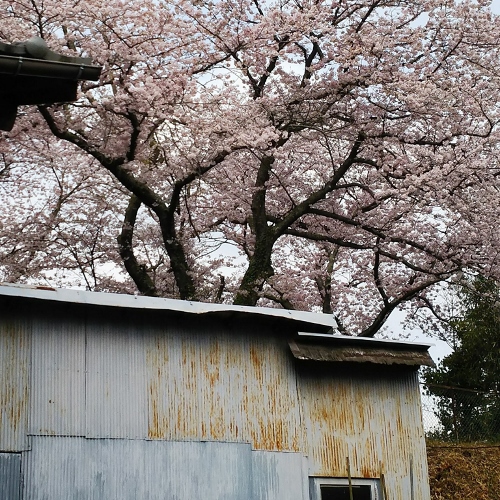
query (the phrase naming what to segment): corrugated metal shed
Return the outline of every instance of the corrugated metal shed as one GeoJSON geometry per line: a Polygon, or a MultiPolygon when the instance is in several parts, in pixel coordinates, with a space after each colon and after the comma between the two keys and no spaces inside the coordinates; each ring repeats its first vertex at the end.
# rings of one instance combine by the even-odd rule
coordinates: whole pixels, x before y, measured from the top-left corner
{"type": "MultiPolygon", "coordinates": [[[[333,318],[310,313],[291,314],[287,311],[247,308],[85,292],[42,290],[0,286],[0,399],[0,451],[11,451],[3,461],[23,461],[24,499],[159,498],[180,499],[195,497],[271,500],[282,499],[307,500],[310,476],[346,477],[346,458],[350,459],[352,476],[376,478],[383,469],[391,498],[410,498],[410,477],[414,478],[413,500],[430,500],[416,366],[419,361],[428,361],[426,345],[308,333],[298,336],[297,329],[326,330],[334,325],[333,318]]],[[[3,475],[15,474],[5,465],[3,475]]]]}

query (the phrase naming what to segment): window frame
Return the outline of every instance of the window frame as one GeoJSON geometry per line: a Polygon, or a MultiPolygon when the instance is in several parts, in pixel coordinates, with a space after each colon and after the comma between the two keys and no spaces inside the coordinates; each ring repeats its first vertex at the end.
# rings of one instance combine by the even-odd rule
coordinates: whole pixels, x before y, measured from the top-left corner
{"type": "MultiPolygon", "coordinates": [[[[310,500],[321,500],[321,486],[326,486],[330,485],[335,486],[349,486],[349,479],[345,477],[334,478],[332,477],[310,477],[310,500]]],[[[371,490],[371,500],[382,500],[380,481],[378,478],[352,478],[351,482],[353,486],[370,486],[371,490]]]]}

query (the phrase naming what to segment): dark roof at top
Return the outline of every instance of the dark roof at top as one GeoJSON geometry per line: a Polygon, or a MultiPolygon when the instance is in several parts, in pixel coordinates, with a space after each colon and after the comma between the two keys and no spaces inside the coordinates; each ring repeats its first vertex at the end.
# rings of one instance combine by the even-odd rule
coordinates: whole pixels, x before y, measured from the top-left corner
{"type": "Polygon", "coordinates": [[[92,60],[88,58],[66,56],[50,50],[45,41],[38,37],[33,37],[27,41],[11,44],[0,42],[0,130],[11,130],[14,124],[17,112],[17,106],[27,104],[50,104],[75,101],[77,97],[77,85],[79,80],[98,80],[102,69],[100,66],[92,65],[92,60]]]}

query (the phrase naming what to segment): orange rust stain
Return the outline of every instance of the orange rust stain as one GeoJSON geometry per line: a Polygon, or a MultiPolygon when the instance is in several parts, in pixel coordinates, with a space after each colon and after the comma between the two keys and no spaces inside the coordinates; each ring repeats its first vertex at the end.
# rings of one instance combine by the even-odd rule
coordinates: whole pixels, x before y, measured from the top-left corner
{"type": "Polygon", "coordinates": [[[150,369],[151,377],[148,390],[149,402],[148,435],[149,439],[161,439],[165,437],[165,430],[163,424],[163,419],[160,412],[159,403],[160,400],[159,395],[161,391],[161,383],[163,376],[165,362],[168,358],[166,354],[166,349],[159,337],[155,340],[153,348],[147,350],[146,355],[147,362],[150,369]]]}
{"type": "Polygon", "coordinates": [[[148,435],[150,439],[158,438],[162,437],[160,431],[158,406],[157,402],[158,394],[155,386],[151,385],[150,387],[151,405],[152,416],[151,417],[151,422],[148,429],[148,435]]]}
{"type": "Polygon", "coordinates": [[[0,423],[3,427],[11,430],[14,435],[27,424],[28,395],[28,371],[26,358],[27,354],[26,348],[28,344],[25,338],[24,332],[13,324],[8,323],[0,332],[0,408],[4,409],[4,414],[7,417],[6,422],[1,419],[2,412],[0,412],[0,423]]]}
{"type": "Polygon", "coordinates": [[[182,432],[185,428],[184,424],[185,420],[183,417],[183,413],[181,410],[181,408],[179,404],[177,411],[177,415],[176,428],[177,430],[182,432]]]}
{"type": "Polygon", "coordinates": [[[256,373],[261,375],[262,369],[262,360],[260,355],[256,347],[251,345],[250,350],[250,356],[252,364],[256,373]]]}
{"type": "Polygon", "coordinates": [[[366,478],[368,478],[377,477],[379,473],[378,472],[374,474],[371,469],[366,466],[364,466],[361,470],[361,477],[366,478]]]}
{"type": "Polygon", "coordinates": [[[219,363],[220,359],[220,348],[219,343],[215,339],[211,344],[210,346],[208,359],[209,359],[210,364],[214,366],[219,363]]]}

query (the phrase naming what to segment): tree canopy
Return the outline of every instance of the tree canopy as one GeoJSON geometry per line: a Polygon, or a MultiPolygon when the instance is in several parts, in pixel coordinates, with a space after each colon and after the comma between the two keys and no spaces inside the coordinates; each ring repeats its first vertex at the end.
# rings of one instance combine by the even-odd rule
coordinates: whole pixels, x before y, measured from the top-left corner
{"type": "Polygon", "coordinates": [[[42,283],[195,300],[271,305],[336,313],[345,332],[374,336],[395,308],[429,306],[428,290],[466,268],[500,279],[499,232],[492,221],[500,220],[498,151],[499,145],[500,21],[484,0],[339,0],[313,1],[207,0],[99,0],[0,0],[0,40],[11,43],[39,35],[57,52],[90,57],[104,68],[99,83],[83,82],[77,103],[24,108],[13,130],[0,136],[0,279],[9,282],[42,283]]]}
{"type": "Polygon", "coordinates": [[[461,287],[458,294],[462,309],[461,314],[450,321],[450,331],[453,348],[452,353],[445,357],[436,369],[429,369],[424,372],[424,379],[431,394],[438,396],[437,414],[443,427],[439,436],[462,440],[477,440],[492,439],[497,441],[500,437],[500,288],[494,281],[478,277],[461,287]]]}

